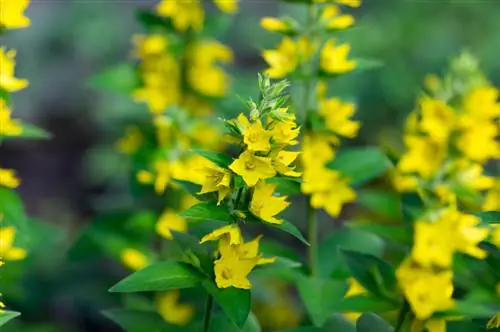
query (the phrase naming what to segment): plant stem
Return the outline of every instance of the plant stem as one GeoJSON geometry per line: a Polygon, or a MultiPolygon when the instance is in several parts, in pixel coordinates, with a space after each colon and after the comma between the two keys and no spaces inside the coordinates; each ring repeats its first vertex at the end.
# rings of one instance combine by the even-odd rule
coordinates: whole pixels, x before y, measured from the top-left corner
{"type": "MultiPolygon", "coordinates": [[[[308,238],[310,245],[308,249],[308,257],[311,276],[317,275],[317,262],[318,228],[315,209],[311,206],[311,198],[308,196],[307,205],[307,220],[308,238]]],[[[314,83],[311,73],[307,74],[304,82],[303,111],[305,116],[305,120],[308,121],[308,114],[310,111],[310,100],[313,93],[314,83]]],[[[308,6],[307,23],[306,29],[307,33],[310,33],[310,37],[314,38],[313,34],[310,31],[315,22],[316,16],[316,8],[314,4],[310,3],[308,6]]],[[[309,63],[309,70],[313,69],[313,64],[309,63]]]]}
{"type": "Polygon", "coordinates": [[[409,303],[406,301],[404,301],[403,306],[400,311],[398,317],[396,325],[395,332],[401,332],[410,309],[409,303]]]}
{"type": "Polygon", "coordinates": [[[211,319],[213,303],[213,297],[209,294],[207,299],[205,312],[203,328],[203,332],[208,332],[210,328],[211,319]]]}

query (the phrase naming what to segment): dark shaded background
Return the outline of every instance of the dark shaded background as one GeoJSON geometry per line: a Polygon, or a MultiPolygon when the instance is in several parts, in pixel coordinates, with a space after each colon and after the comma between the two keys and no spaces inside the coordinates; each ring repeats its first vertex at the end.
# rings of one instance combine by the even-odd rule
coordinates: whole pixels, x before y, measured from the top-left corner
{"type": "MultiPolygon", "coordinates": [[[[12,142],[0,147],[1,165],[17,169],[24,182],[19,190],[30,214],[55,226],[60,232],[53,241],[59,250],[45,250],[51,244],[41,240],[39,254],[46,263],[39,265],[23,279],[22,289],[30,301],[12,303],[19,307],[27,324],[21,328],[13,324],[9,331],[114,331],[114,327],[99,316],[98,310],[116,305],[118,299],[107,294],[106,290],[123,271],[115,263],[108,261],[91,262],[87,265],[63,264],[63,250],[77,230],[98,211],[113,204],[108,198],[118,194],[125,184],[126,170],[112,145],[121,132],[121,122],[144,110],[142,106],[135,104],[126,97],[93,90],[87,83],[89,77],[107,67],[129,59],[131,35],[141,30],[135,19],[135,9],[152,7],[157,1],[135,0],[33,0],[27,14],[32,20],[31,28],[9,32],[0,42],[18,50],[17,76],[30,79],[30,87],[14,95],[15,115],[44,128],[55,136],[51,141],[12,142]],[[52,321],[44,327],[38,323],[52,321]]],[[[400,142],[400,127],[405,116],[412,108],[425,74],[445,72],[450,59],[464,49],[468,49],[480,59],[483,69],[494,83],[500,84],[500,1],[445,1],[365,0],[366,4],[354,14],[359,18],[358,27],[342,35],[352,41],[354,54],[378,59],[385,63],[385,67],[365,73],[350,75],[335,83],[331,91],[342,96],[354,97],[360,105],[359,118],[364,124],[356,144],[388,144],[400,142]]],[[[245,97],[255,93],[256,73],[265,67],[258,53],[261,48],[274,46],[278,38],[257,27],[260,16],[286,12],[290,15],[305,16],[304,8],[299,5],[284,5],[274,1],[243,1],[240,12],[233,20],[229,32],[219,38],[235,49],[234,92],[229,98],[235,100],[237,95],[245,97]]]]}

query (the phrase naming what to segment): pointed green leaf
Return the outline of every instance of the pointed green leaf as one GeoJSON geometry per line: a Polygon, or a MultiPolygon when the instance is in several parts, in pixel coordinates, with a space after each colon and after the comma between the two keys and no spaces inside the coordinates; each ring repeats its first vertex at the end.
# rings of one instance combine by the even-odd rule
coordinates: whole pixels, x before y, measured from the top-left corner
{"type": "Polygon", "coordinates": [[[249,290],[233,288],[219,289],[211,280],[204,280],[202,284],[206,291],[213,297],[215,301],[221,308],[228,318],[239,327],[243,327],[249,316],[251,308],[251,294],[249,290]]]}
{"type": "Polygon", "coordinates": [[[21,230],[27,228],[27,217],[24,210],[24,206],[21,199],[15,191],[4,187],[0,187],[0,215],[3,215],[3,225],[12,225],[21,230]]]}
{"type": "Polygon", "coordinates": [[[298,282],[298,288],[300,296],[314,325],[320,327],[326,322],[329,316],[333,313],[335,306],[343,297],[347,289],[346,282],[342,281],[325,278],[307,276],[303,276],[298,282]]]}
{"type": "Polygon", "coordinates": [[[303,243],[307,245],[309,245],[309,243],[305,238],[301,232],[296,226],[289,222],[283,219],[283,223],[279,224],[275,224],[265,223],[267,225],[274,227],[283,231],[293,236],[299,240],[303,243]]]}
{"type": "Polygon", "coordinates": [[[217,152],[201,150],[192,150],[192,152],[197,154],[207,159],[220,167],[224,168],[228,168],[231,163],[232,163],[233,159],[225,154],[217,152]]]}
{"type": "Polygon", "coordinates": [[[384,320],[377,315],[373,313],[368,312],[363,314],[358,320],[356,324],[357,332],[391,332],[395,330],[384,320]]]}
{"type": "Polygon", "coordinates": [[[196,271],[193,267],[184,263],[167,261],[165,262],[157,263],[149,266],[130,275],[111,288],[109,292],[135,292],[158,291],[163,291],[173,289],[188,288],[193,287],[200,282],[202,278],[200,273],[196,271]]]}
{"type": "Polygon", "coordinates": [[[180,213],[180,216],[187,218],[193,219],[210,220],[228,222],[234,222],[234,219],[228,210],[227,206],[223,205],[216,205],[216,203],[211,203],[207,202],[197,204],[180,213]]]}
{"type": "Polygon", "coordinates": [[[384,174],[391,168],[392,164],[385,154],[378,147],[358,147],[356,148],[348,148],[340,151],[339,155],[334,160],[328,164],[328,167],[337,170],[350,179],[350,184],[354,186],[360,186],[367,182],[372,180],[384,174]]]}
{"type": "Polygon", "coordinates": [[[124,331],[129,332],[178,332],[182,331],[180,327],[173,326],[164,321],[156,312],[148,311],[143,311],[127,309],[113,309],[109,310],[103,311],[103,315],[111,320],[121,327],[124,331]]]}
{"type": "Polygon", "coordinates": [[[19,316],[20,316],[20,314],[19,312],[9,311],[0,311],[0,327],[1,327],[13,319],[19,316]]]}
{"type": "Polygon", "coordinates": [[[301,183],[298,179],[286,177],[274,177],[266,180],[265,182],[276,185],[276,189],[275,191],[281,195],[291,195],[300,194],[301,192],[301,183]]]}
{"type": "Polygon", "coordinates": [[[495,224],[496,223],[500,223],[500,211],[483,211],[476,215],[481,219],[482,222],[487,223],[495,224]]]}
{"type": "Polygon", "coordinates": [[[228,317],[222,314],[217,314],[212,316],[212,320],[211,322],[209,331],[212,332],[260,332],[262,331],[259,323],[257,319],[253,313],[250,313],[247,320],[242,328],[237,327],[228,317]]]}

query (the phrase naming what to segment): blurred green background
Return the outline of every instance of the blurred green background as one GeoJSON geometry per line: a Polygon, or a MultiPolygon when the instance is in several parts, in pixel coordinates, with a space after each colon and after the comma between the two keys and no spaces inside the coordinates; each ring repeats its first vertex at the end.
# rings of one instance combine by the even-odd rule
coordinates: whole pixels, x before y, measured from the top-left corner
{"type": "MultiPolygon", "coordinates": [[[[152,8],[157,1],[145,0],[33,0],[26,14],[33,20],[30,28],[10,32],[2,38],[1,44],[18,50],[17,76],[30,79],[30,88],[14,95],[15,115],[37,124],[52,133],[55,137],[49,141],[12,142],[1,146],[1,161],[3,166],[15,168],[23,180],[19,192],[25,201],[29,214],[49,224],[41,227],[28,261],[8,269],[10,274],[19,278],[19,287],[0,285],[11,308],[23,312],[23,324],[10,323],[4,331],[116,331],[116,327],[98,314],[100,310],[118,305],[119,298],[108,294],[107,289],[125,274],[117,262],[100,259],[83,264],[66,262],[65,252],[78,230],[100,211],[127,203],[127,170],[122,158],[113,150],[113,142],[122,134],[123,123],[146,113],[145,107],[134,103],[126,96],[101,92],[91,88],[87,82],[89,77],[113,65],[130,59],[131,35],[141,31],[135,17],[135,10],[152,8]],[[23,270],[22,264],[30,266],[28,270],[23,270]]],[[[500,1],[446,1],[366,0],[362,8],[353,12],[358,19],[357,27],[342,34],[343,38],[353,43],[353,54],[378,59],[385,64],[382,68],[367,72],[349,75],[333,83],[330,93],[353,98],[359,103],[359,119],[364,123],[360,135],[354,144],[399,144],[401,125],[407,113],[412,109],[425,75],[429,73],[445,73],[451,58],[466,48],[479,58],[483,69],[496,86],[500,85],[500,1]]],[[[305,17],[305,7],[269,1],[242,1],[239,13],[229,21],[227,32],[217,37],[235,50],[235,66],[229,70],[233,73],[233,91],[222,104],[232,112],[237,113],[238,96],[245,98],[256,93],[256,72],[266,68],[258,52],[263,48],[272,48],[279,38],[262,30],[258,24],[260,17],[284,14],[296,17],[305,17]]]]}

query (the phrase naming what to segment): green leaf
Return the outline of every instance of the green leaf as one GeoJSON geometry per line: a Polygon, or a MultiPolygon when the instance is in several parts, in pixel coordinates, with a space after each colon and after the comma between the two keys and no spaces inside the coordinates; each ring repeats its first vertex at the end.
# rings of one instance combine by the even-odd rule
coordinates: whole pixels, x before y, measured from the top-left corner
{"type": "Polygon", "coordinates": [[[154,29],[160,27],[166,28],[168,30],[173,30],[173,27],[170,21],[164,18],[149,11],[145,10],[138,10],[137,9],[136,14],[137,19],[142,26],[147,29],[154,29]]]}
{"type": "Polygon", "coordinates": [[[424,211],[425,206],[420,196],[416,193],[406,193],[402,195],[402,212],[403,220],[406,225],[412,225],[414,220],[418,218],[424,211]]]}
{"type": "Polygon", "coordinates": [[[21,199],[15,191],[4,187],[0,187],[0,212],[4,217],[2,224],[12,225],[21,230],[21,234],[23,229],[26,229],[27,225],[27,217],[24,210],[24,206],[21,199]]]}
{"type": "Polygon", "coordinates": [[[378,236],[382,238],[398,242],[405,243],[410,243],[412,239],[412,235],[409,229],[401,226],[397,226],[381,224],[373,223],[373,221],[369,221],[365,222],[351,222],[350,226],[355,229],[359,229],[378,236]]]}
{"type": "Polygon", "coordinates": [[[201,150],[192,150],[192,152],[197,154],[207,159],[220,167],[227,169],[232,162],[234,162],[232,158],[223,153],[201,150]]]}
{"type": "Polygon", "coordinates": [[[329,167],[338,171],[350,179],[351,186],[360,186],[367,182],[376,178],[387,172],[391,168],[392,164],[383,152],[377,147],[360,147],[341,150],[338,156],[333,161],[328,164],[329,167]]]}
{"type": "Polygon", "coordinates": [[[341,250],[341,252],[345,259],[348,267],[351,273],[358,282],[366,289],[376,295],[386,299],[393,299],[395,296],[397,285],[394,268],[387,262],[373,255],[360,253],[355,251],[341,250]]]}
{"type": "Polygon", "coordinates": [[[167,261],[165,262],[157,263],[149,266],[130,275],[111,288],[109,292],[135,292],[158,291],[163,291],[173,289],[189,288],[194,286],[200,282],[202,278],[200,273],[190,266],[184,263],[167,261]]]}
{"type": "Polygon", "coordinates": [[[384,242],[378,236],[359,229],[343,227],[343,228],[334,230],[321,241],[318,250],[318,262],[319,274],[326,277],[333,273],[335,271],[342,274],[342,270],[347,271],[344,259],[339,254],[339,248],[357,251],[359,252],[370,253],[377,256],[382,256],[384,249],[384,242]]]}
{"type": "Polygon", "coordinates": [[[352,59],[356,61],[356,71],[365,71],[370,70],[377,69],[384,66],[384,62],[375,59],[359,58],[352,59]]]}
{"type": "Polygon", "coordinates": [[[262,331],[259,323],[257,319],[253,313],[250,313],[247,320],[242,328],[237,327],[231,320],[229,320],[227,316],[223,315],[213,315],[212,318],[209,331],[212,332],[260,332],[262,331]]]}
{"type": "Polygon", "coordinates": [[[289,222],[283,219],[283,223],[279,224],[275,224],[265,223],[265,224],[270,226],[281,230],[293,236],[299,240],[303,243],[309,246],[309,243],[305,238],[301,232],[296,226],[289,222]]]}
{"type": "Polygon", "coordinates": [[[52,138],[52,135],[48,132],[43,129],[31,124],[22,122],[21,124],[22,128],[22,131],[20,135],[16,136],[9,137],[5,137],[5,139],[16,139],[20,138],[29,139],[48,139],[52,138]]]}
{"type": "Polygon", "coordinates": [[[384,320],[377,315],[373,313],[368,312],[363,314],[358,320],[356,324],[357,332],[391,332],[395,330],[384,320]]]}
{"type": "Polygon", "coordinates": [[[88,80],[91,87],[105,91],[129,95],[141,84],[135,67],[129,63],[122,63],[107,69],[99,74],[93,76],[88,80]]]}
{"type": "Polygon", "coordinates": [[[187,218],[193,219],[210,220],[228,222],[234,222],[234,219],[228,210],[227,206],[222,204],[217,206],[215,202],[213,203],[206,202],[197,204],[180,213],[180,216],[187,218]]]}
{"type": "Polygon", "coordinates": [[[398,220],[400,216],[401,206],[401,202],[399,194],[382,189],[363,189],[358,192],[357,200],[360,205],[364,207],[370,211],[380,215],[381,216],[393,220],[398,220]]]}
{"type": "Polygon", "coordinates": [[[335,305],[335,311],[342,312],[366,312],[370,311],[375,312],[386,312],[397,309],[397,306],[393,303],[384,300],[379,298],[375,298],[367,295],[355,295],[344,298],[335,305]]]}
{"type": "Polygon", "coordinates": [[[324,325],[328,318],[333,312],[336,304],[342,299],[347,289],[347,286],[345,282],[331,279],[307,276],[303,276],[298,282],[298,290],[301,298],[314,325],[319,327],[324,325]]]}
{"type": "Polygon", "coordinates": [[[1,327],[11,320],[21,315],[19,314],[21,313],[12,311],[7,311],[3,310],[5,311],[0,311],[0,327],[1,327]]]}
{"type": "Polygon", "coordinates": [[[286,177],[274,177],[266,180],[265,182],[276,185],[276,192],[280,194],[281,195],[291,195],[300,194],[301,192],[301,183],[298,179],[286,177]]]}
{"type": "Polygon", "coordinates": [[[127,309],[112,309],[110,310],[103,311],[103,315],[110,319],[122,328],[125,332],[168,332],[181,331],[181,329],[171,325],[164,321],[156,312],[148,311],[143,311],[127,309]]]}
{"type": "Polygon", "coordinates": [[[477,214],[477,215],[481,220],[482,222],[489,223],[500,223],[500,211],[484,211],[477,214]]]}
{"type": "Polygon", "coordinates": [[[242,328],[247,320],[251,309],[251,294],[249,290],[233,288],[219,289],[211,280],[204,280],[202,284],[206,291],[213,297],[215,301],[221,308],[228,318],[240,328],[242,328]]]}

